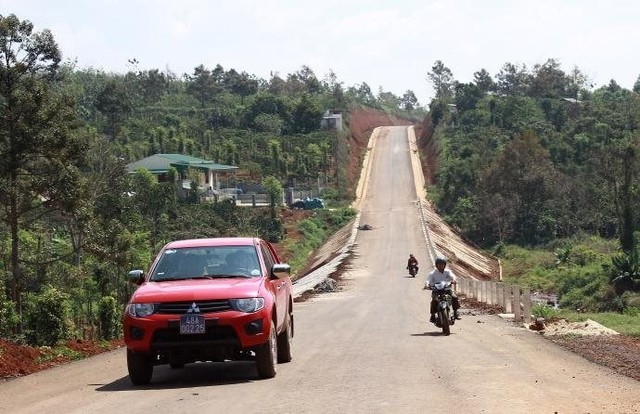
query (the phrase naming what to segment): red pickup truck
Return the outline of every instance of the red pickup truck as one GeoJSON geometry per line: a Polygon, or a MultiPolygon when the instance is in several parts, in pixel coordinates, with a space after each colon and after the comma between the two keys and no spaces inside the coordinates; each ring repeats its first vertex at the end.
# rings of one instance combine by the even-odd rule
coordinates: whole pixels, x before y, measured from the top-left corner
{"type": "Polygon", "coordinates": [[[294,332],[293,305],[289,264],[282,263],[271,243],[258,238],[239,237],[180,240],[171,242],[164,246],[153,262],[147,275],[141,270],[129,271],[129,281],[139,285],[127,304],[124,317],[124,336],[127,349],[127,363],[130,380],[135,386],[150,383],[154,365],[168,364],[173,368],[180,368],[188,363],[205,361],[252,360],[256,362],[258,377],[271,378],[276,375],[276,364],[291,361],[291,341],[294,332]]]}

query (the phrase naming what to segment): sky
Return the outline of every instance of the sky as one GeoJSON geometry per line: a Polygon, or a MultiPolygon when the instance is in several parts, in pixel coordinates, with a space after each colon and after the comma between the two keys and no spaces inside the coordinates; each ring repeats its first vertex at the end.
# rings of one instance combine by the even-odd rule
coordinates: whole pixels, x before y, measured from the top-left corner
{"type": "Polygon", "coordinates": [[[219,64],[226,70],[234,69],[267,80],[275,73],[283,78],[307,65],[322,80],[332,71],[345,88],[366,83],[376,96],[380,90],[401,96],[408,90],[414,91],[421,105],[427,107],[434,92],[426,77],[437,60],[443,61],[458,82],[472,82],[474,72],[485,69],[494,77],[507,62],[530,68],[551,58],[557,60],[566,73],[577,67],[598,88],[613,79],[623,87],[631,89],[640,74],[640,0],[325,0],[321,1],[279,0],[0,0],[0,16],[15,14],[19,19],[32,21],[35,31],[50,29],[63,54],[63,60],[76,62],[77,68],[91,68],[118,73],[134,70],[158,69],[178,75],[191,74],[199,64],[211,69],[219,64]],[[135,67],[129,61],[133,59],[139,62],[135,67]]]}

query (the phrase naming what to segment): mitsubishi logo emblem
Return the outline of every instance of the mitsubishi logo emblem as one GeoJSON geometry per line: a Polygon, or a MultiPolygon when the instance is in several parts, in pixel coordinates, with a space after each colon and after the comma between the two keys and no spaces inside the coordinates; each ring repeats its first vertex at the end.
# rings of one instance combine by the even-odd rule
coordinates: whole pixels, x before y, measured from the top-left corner
{"type": "Polygon", "coordinates": [[[194,301],[188,310],[187,313],[200,313],[200,310],[198,306],[197,306],[195,302],[194,301]]]}

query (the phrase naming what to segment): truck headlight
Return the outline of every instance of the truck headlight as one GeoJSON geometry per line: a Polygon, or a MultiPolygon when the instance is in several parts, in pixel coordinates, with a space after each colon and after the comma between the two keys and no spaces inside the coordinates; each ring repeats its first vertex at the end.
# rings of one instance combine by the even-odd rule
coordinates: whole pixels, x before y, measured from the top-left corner
{"type": "Polygon", "coordinates": [[[246,313],[251,313],[256,312],[264,308],[265,302],[264,298],[260,297],[255,298],[231,299],[230,302],[231,308],[238,311],[246,313]]]}
{"type": "Polygon", "coordinates": [[[136,303],[134,304],[128,304],[126,310],[127,314],[133,317],[146,317],[154,313],[154,303],[136,303]]]}

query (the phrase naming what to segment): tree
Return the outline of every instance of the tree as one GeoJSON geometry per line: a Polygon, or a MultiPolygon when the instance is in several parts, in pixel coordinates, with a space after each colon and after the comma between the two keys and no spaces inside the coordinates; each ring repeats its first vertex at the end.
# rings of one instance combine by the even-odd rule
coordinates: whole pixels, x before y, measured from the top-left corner
{"type": "Polygon", "coordinates": [[[6,17],[0,16],[0,204],[4,210],[4,217],[10,229],[11,247],[12,297],[20,314],[22,310],[22,281],[21,254],[19,232],[43,216],[53,211],[74,209],[79,174],[76,165],[83,156],[83,145],[70,133],[76,122],[75,103],[62,85],[59,73],[60,51],[50,31],[34,32],[32,22],[21,21],[13,14],[6,17]]]}
{"type": "Polygon", "coordinates": [[[640,168],[637,154],[639,149],[640,138],[634,140],[618,142],[611,146],[608,153],[602,157],[602,163],[606,168],[601,171],[609,185],[618,220],[618,229],[620,240],[620,247],[624,253],[629,254],[636,249],[636,242],[634,237],[636,208],[637,205],[633,195],[637,193],[638,183],[638,172],[640,168]]]}
{"type": "Polygon", "coordinates": [[[527,91],[530,81],[530,77],[524,64],[520,65],[509,63],[505,63],[500,71],[496,76],[497,80],[497,88],[500,93],[511,96],[516,95],[523,95],[527,91]]]}
{"type": "Polygon", "coordinates": [[[567,84],[567,80],[565,74],[560,67],[560,63],[554,59],[549,59],[542,65],[538,64],[534,65],[533,74],[530,79],[530,90],[529,95],[535,97],[561,98],[566,96],[567,84]]]}
{"type": "Polygon", "coordinates": [[[269,132],[277,136],[281,135],[283,128],[284,122],[278,115],[272,114],[268,114],[260,113],[253,121],[253,125],[256,130],[260,132],[269,132]]]}
{"type": "Polygon", "coordinates": [[[481,176],[482,197],[485,210],[488,216],[492,216],[499,220],[504,220],[491,212],[510,211],[512,223],[494,222],[494,230],[499,231],[509,228],[513,229],[515,239],[524,244],[534,245],[545,242],[555,237],[556,223],[560,216],[559,211],[554,202],[564,191],[562,187],[562,178],[555,170],[550,160],[548,151],[542,146],[538,137],[532,131],[525,131],[522,135],[515,137],[494,162],[481,176]],[[503,204],[497,204],[495,200],[501,200],[503,204]]]}
{"type": "Polygon", "coordinates": [[[215,93],[219,92],[220,88],[215,82],[210,71],[203,66],[205,65],[200,65],[194,69],[193,75],[187,77],[188,82],[187,85],[187,92],[188,92],[198,99],[202,107],[211,100],[215,93]]]}
{"type": "Polygon", "coordinates": [[[588,88],[591,88],[592,86],[587,76],[581,72],[577,66],[574,66],[570,73],[567,76],[566,96],[578,99],[580,99],[582,95],[584,95],[588,88]]]}
{"type": "Polygon", "coordinates": [[[453,97],[453,84],[454,78],[451,70],[444,65],[442,61],[437,60],[432,67],[432,71],[427,74],[427,79],[432,83],[435,93],[435,99],[441,100],[448,103],[453,97]]]}
{"type": "Polygon", "coordinates": [[[104,90],[107,81],[109,77],[104,71],[92,69],[74,70],[75,68],[69,66],[68,71],[67,79],[74,83],[73,87],[76,91],[75,97],[77,104],[77,109],[81,117],[86,121],[94,124],[98,118],[98,110],[95,105],[99,94],[104,90]]]}
{"type": "Polygon", "coordinates": [[[346,107],[346,100],[343,86],[343,83],[338,81],[337,76],[331,69],[323,80],[323,87],[331,96],[331,104],[328,105],[337,108],[341,108],[346,107]]]}
{"type": "Polygon", "coordinates": [[[146,225],[149,236],[150,251],[155,251],[161,237],[162,232],[168,221],[168,214],[175,205],[175,185],[173,182],[165,183],[158,183],[156,179],[148,170],[140,169],[134,174],[133,178],[132,189],[134,194],[133,199],[133,203],[146,225]]]}
{"type": "Polygon", "coordinates": [[[484,69],[482,69],[474,73],[474,82],[477,87],[484,93],[495,90],[496,86],[488,71],[484,69]]]}
{"type": "Polygon", "coordinates": [[[349,95],[351,95],[355,101],[362,104],[372,106],[377,106],[376,100],[369,86],[366,82],[364,82],[357,86],[349,87],[348,90],[349,95]]]}
{"type": "Polygon", "coordinates": [[[456,82],[455,85],[455,98],[454,102],[458,111],[465,111],[474,109],[479,101],[483,98],[484,92],[476,85],[472,83],[468,83],[468,84],[456,82]]]}
{"type": "Polygon", "coordinates": [[[407,90],[400,99],[400,106],[404,109],[408,111],[410,111],[414,109],[418,106],[418,100],[415,94],[412,90],[407,90]]]}
{"type": "Polygon", "coordinates": [[[278,179],[273,176],[268,176],[263,180],[262,184],[269,196],[270,202],[270,216],[267,224],[261,226],[265,233],[264,237],[271,242],[277,243],[281,240],[283,232],[282,224],[276,214],[276,207],[282,204],[284,193],[282,185],[278,179]]]}
{"type": "MultiPolygon", "coordinates": [[[[239,73],[232,69],[231,69],[224,75],[223,82],[226,89],[235,94],[239,95],[243,98],[254,94],[258,91],[259,85],[257,80],[252,76],[245,72],[239,73]]],[[[212,75],[212,80],[214,80],[212,75]]]]}
{"type": "Polygon", "coordinates": [[[304,84],[305,89],[303,92],[310,94],[318,94],[322,92],[323,88],[321,82],[317,78],[314,72],[307,65],[303,65],[300,70],[290,77],[290,79],[296,79],[304,84]]]}
{"type": "Polygon", "coordinates": [[[278,73],[274,73],[269,81],[267,90],[270,94],[277,95],[281,95],[285,93],[287,87],[287,83],[280,77],[278,73]]]}
{"type": "Polygon", "coordinates": [[[308,94],[304,94],[296,105],[292,115],[292,128],[294,133],[306,133],[320,129],[320,122],[323,114],[322,110],[314,98],[308,94]]]}
{"type": "Polygon", "coordinates": [[[269,196],[271,209],[277,206],[282,204],[284,192],[282,185],[275,177],[271,176],[266,176],[262,183],[263,187],[264,185],[265,190],[269,196]]]}
{"type": "Polygon", "coordinates": [[[113,141],[115,141],[121,124],[132,111],[132,105],[126,89],[122,83],[113,79],[108,81],[104,88],[97,97],[95,105],[100,112],[107,117],[109,124],[109,133],[113,141]]]}
{"type": "Polygon", "coordinates": [[[168,79],[166,75],[157,69],[139,72],[137,76],[140,86],[142,95],[147,104],[157,103],[167,92],[168,79]]]}
{"type": "MultiPolygon", "coordinates": [[[[267,93],[263,93],[251,98],[244,113],[246,123],[254,127],[254,122],[259,115],[264,114],[276,115],[278,117],[282,120],[290,120],[292,116],[291,102],[282,97],[267,93]]],[[[283,133],[286,133],[288,125],[284,124],[283,127],[283,133]]]]}

